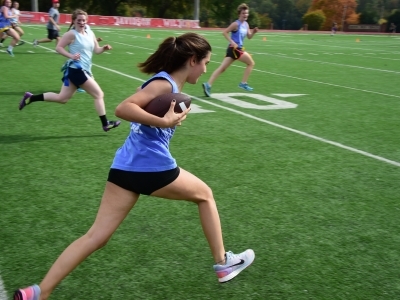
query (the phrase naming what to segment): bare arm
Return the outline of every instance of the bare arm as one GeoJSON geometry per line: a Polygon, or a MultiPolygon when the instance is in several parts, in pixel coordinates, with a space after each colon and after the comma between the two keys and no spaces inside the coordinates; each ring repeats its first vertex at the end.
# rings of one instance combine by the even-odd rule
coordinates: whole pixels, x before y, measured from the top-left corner
{"type": "Polygon", "coordinates": [[[58,43],[56,47],[56,51],[62,55],[70,59],[77,60],[81,59],[80,58],[80,54],[79,53],[73,54],[70,53],[64,48],[68,45],[72,43],[75,39],[75,35],[73,31],[68,31],[68,32],[64,34],[58,43]]]}
{"type": "Polygon", "coordinates": [[[143,109],[151,100],[160,95],[171,92],[171,84],[165,80],[154,80],[148,84],[144,89],[137,89],[137,92],[126,99],[117,106],[115,113],[116,116],[127,121],[163,128],[169,128],[178,125],[185,119],[187,114],[191,110],[189,109],[179,114],[174,113],[174,107],[175,103],[171,103],[171,107],[164,117],[162,118],[156,116],[148,113],[143,109]]]}
{"type": "Polygon", "coordinates": [[[250,27],[248,27],[247,38],[250,39],[258,32],[258,27],[256,27],[252,30],[251,31],[250,27]]]}
{"type": "Polygon", "coordinates": [[[3,9],[2,14],[3,12],[3,17],[7,19],[12,19],[18,17],[15,14],[9,15],[9,11],[8,7],[4,6],[3,9]]]}
{"type": "Polygon", "coordinates": [[[236,48],[238,46],[231,38],[229,34],[233,31],[237,31],[238,30],[238,26],[237,22],[234,22],[230,24],[222,33],[224,36],[233,47],[236,48]]]}
{"type": "Polygon", "coordinates": [[[94,37],[94,41],[95,45],[93,53],[94,52],[96,54],[100,54],[104,52],[105,51],[110,50],[112,49],[111,45],[108,44],[103,46],[99,46],[98,41],[98,40],[94,34],[93,32],[94,37]]]}

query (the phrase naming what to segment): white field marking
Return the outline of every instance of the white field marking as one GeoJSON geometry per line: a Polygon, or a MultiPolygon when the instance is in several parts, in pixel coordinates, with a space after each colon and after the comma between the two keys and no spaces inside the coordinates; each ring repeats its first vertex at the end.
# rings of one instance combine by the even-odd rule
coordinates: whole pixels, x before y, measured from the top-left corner
{"type": "Polygon", "coordinates": [[[125,52],[128,54],[133,55],[134,53],[129,52],[125,52]]]}
{"type": "Polygon", "coordinates": [[[154,49],[147,48],[139,46],[129,44],[118,42],[113,42],[113,44],[119,44],[121,45],[133,47],[146,50],[155,51],[154,49]]]}
{"type": "MultiPolygon", "coordinates": [[[[234,109],[217,104],[211,101],[206,100],[193,96],[189,95],[191,98],[210,105],[215,106],[252,119],[257,121],[271,125],[306,137],[325,143],[347,150],[353,152],[360,154],[364,156],[372,158],[395,166],[400,167],[400,163],[395,161],[390,160],[367,152],[351,147],[332,141],[313,135],[288,127],[248,114],[234,109]]],[[[118,71],[104,67],[99,65],[93,64],[95,66],[108,71],[139,81],[144,82],[142,79],[128,75],[118,71]]]]}
{"type": "MultiPolygon", "coordinates": [[[[285,57],[285,58],[297,60],[311,62],[315,63],[333,65],[347,67],[351,68],[355,68],[374,71],[390,73],[400,74],[400,72],[391,70],[380,69],[365,67],[352,65],[336,63],[334,62],[328,62],[313,60],[302,58],[292,57],[282,53],[276,54],[266,53],[252,52],[252,54],[263,55],[271,56],[276,57],[285,57]]],[[[322,54],[329,55],[335,55],[332,53],[325,52],[322,54]]],[[[360,54],[354,53],[352,54],[355,55],[360,56],[360,54]]],[[[297,53],[293,54],[299,55],[301,55],[297,53]]],[[[214,47],[217,48],[223,48],[221,47],[214,47]]]]}
{"type": "Polygon", "coordinates": [[[4,50],[0,50],[0,52],[6,53],[6,51],[4,50]]]}
{"type": "Polygon", "coordinates": [[[112,54],[109,52],[102,52],[105,54],[112,54]]]}
{"type": "MultiPolygon", "coordinates": [[[[320,84],[337,87],[347,89],[359,91],[385,96],[391,97],[400,98],[400,95],[394,95],[378,92],[372,91],[356,88],[345,86],[329,83],[314,80],[297,77],[288,75],[265,71],[263,70],[253,69],[253,71],[255,71],[269,74],[277,76],[285,77],[309,82],[320,84]]],[[[237,65],[232,64],[231,66],[234,67],[241,68],[245,68],[245,67],[237,65]]],[[[220,62],[212,61],[211,62],[215,63],[220,64],[220,62]]]]}
{"type": "Polygon", "coordinates": [[[278,96],[284,98],[290,97],[294,97],[306,95],[308,94],[274,94],[272,95],[278,96]]]}
{"type": "MultiPolygon", "coordinates": [[[[400,98],[400,95],[394,95],[388,94],[372,91],[366,90],[350,87],[329,83],[313,80],[298,77],[282,74],[255,69],[252,70],[255,71],[269,74],[277,76],[285,77],[309,82],[320,84],[348,89],[353,90],[380,95],[398,98],[400,98]]],[[[116,42],[119,44],[130,46],[137,48],[148,50],[154,50],[148,48],[122,43],[116,42]]],[[[232,64],[233,67],[244,68],[244,67],[232,64]]],[[[220,64],[220,62],[212,61],[211,62],[220,64]]]]}
{"type": "MultiPolygon", "coordinates": [[[[378,56],[371,56],[365,55],[358,53],[334,53],[332,54],[339,55],[354,56],[366,58],[371,58],[385,60],[393,60],[395,61],[400,60],[400,59],[396,58],[390,58],[378,56]]],[[[307,54],[314,55],[318,55],[325,52],[325,51],[313,49],[313,51],[318,52],[320,53],[318,54],[313,53],[309,53],[307,54]]],[[[377,52],[374,54],[379,55],[390,55],[392,54],[385,53],[381,53],[377,52]]],[[[298,50],[302,51],[305,49],[301,49],[294,47],[289,49],[290,50],[298,50]]]]}
{"type": "MultiPolygon", "coordinates": [[[[304,54],[298,53],[294,53],[292,54],[302,56],[304,54]]],[[[257,54],[259,53],[254,53],[257,54]]]]}
{"type": "Polygon", "coordinates": [[[7,300],[7,293],[5,289],[4,284],[0,275],[0,300],[7,300]]]}
{"type": "MultiPolygon", "coordinates": [[[[369,93],[386,96],[398,98],[400,98],[400,96],[398,95],[394,95],[383,93],[372,91],[366,90],[350,87],[329,83],[313,80],[298,77],[282,74],[255,69],[252,69],[255,71],[283,77],[300,80],[315,83],[320,84],[337,87],[369,93]]],[[[154,50],[152,49],[123,43],[117,42],[113,42],[115,43],[130,46],[137,48],[148,50],[154,50]]],[[[244,67],[232,64],[233,67],[244,68],[244,67]]],[[[220,64],[220,62],[212,61],[211,62],[220,64]]],[[[45,47],[39,45],[41,47],[45,49],[50,49],[45,47]]],[[[119,75],[121,75],[125,76],[126,75],[122,73],[119,75]]],[[[5,52],[6,51],[0,50],[1,51],[5,52]]],[[[154,53],[149,53],[152,54],[154,53]]]]}
{"type": "MultiPolygon", "coordinates": [[[[285,58],[297,60],[310,62],[322,64],[327,64],[331,65],[340,66],[348,68],[354,68],[366,70],[382,72],[400,74],[400,72],[391,70],[378,69],[374,68],[364,67],[352,65],[343,64],[331,62],[326,62],[302,58],[298,58],[289,56],[285,56],[285,58]]],[[[264,55],[272,56],[277,57],[281,57],[284,55],[280,54],[260,53],[252,52],[253,54],[264,55]]],[[[330,55],[334,55],[331,53],[325,53],[323,54],[330,55]]]]}
{"type": "Polygon", "coordinates": [[[27,50],[29,51],[26,52],[31,53],[36,53],[33,51],[27,50]]]}
{"type": "MultiPolygon", "coordinates": [[[[318,45],[307,43],[294,42],[280,41],[282,43],[300,45],[314,46],[325,47],[333,48],[348,49],[354,50],[369,51],[373,51],[376,49],[369,49],[353,47],[340,46],[324,44],[318,44],[318,45]]],[[[395,53],[393,53],[393,51],[381,51],[384,52],[393,54],[397,54],[395,53]]]]}

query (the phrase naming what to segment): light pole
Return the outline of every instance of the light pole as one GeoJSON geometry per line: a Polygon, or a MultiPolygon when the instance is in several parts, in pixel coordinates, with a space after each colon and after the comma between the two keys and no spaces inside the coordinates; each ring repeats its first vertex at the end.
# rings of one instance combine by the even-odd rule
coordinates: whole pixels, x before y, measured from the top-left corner
{"type": "Polygon", "coordinates": [[[200,0],[194,0],[194,20],[199,20],[199,4],[200,0]]]}
{"type": "Polygon", "coordinates": [[[341,28],[342,26],[342,31],[344,31],[344,24],[347,11],[347,9],[348,5],[346,4],[345,3],[344,10],[342,18],[342,23],[341,28]]]}
{"type": "Polygon", "coordinates": [[[31,0],[31,11],[36,12],[38,12],[38,0],[31,0]]]}

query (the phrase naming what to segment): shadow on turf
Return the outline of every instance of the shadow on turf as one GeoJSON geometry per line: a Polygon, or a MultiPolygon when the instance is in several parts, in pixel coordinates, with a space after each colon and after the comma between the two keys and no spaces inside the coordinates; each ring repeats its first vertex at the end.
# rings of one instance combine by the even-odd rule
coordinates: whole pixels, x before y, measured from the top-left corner
{"type": "Polygon", "coordinates": [[[1,135],[0,133],[0,144],[8,144],[26,142],[38,141],[49,140],[70,139],[87,138],[93,138],[104,137],[108,136],[106,134],[86,135],[79,136],[79,135],[56,136],[41,136],[19,135],[1,135]]]}
{"type": "Polygon", "coordinates": [[[27,91],[21,92],[17,92],[13,91],[15,92],[0,92],[0,95],[16,95],[20,96],[25,94],[24,93],[27,91]]]}

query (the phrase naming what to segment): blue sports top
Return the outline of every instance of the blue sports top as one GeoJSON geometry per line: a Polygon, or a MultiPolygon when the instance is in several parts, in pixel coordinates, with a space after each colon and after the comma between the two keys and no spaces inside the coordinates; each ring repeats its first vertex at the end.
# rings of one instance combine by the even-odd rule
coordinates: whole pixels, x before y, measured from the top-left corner
{"type": "Polygon", "coordinates": [[[248,32],[248,27],[249,29],[248,23],[245,21],[242,22],[242,23],[238,20],[236,20],[236,21],[238,25],[238,30],[234,31],[231,32],[231,39],[237,44],[239,48],[242,48],[243,46],[243,41],[245,38],[248,32]]]}
{"type": "MultiPolygon", "coordinates": [[[[83,69],[91,74],[92,60],[93,53],[95,44],[94,39],[94,35],[93,31],[89,29],[85,31],[85,35],[81,34],[74,29],[72,29],[75,35],[75,41],[69,45],[69,52],[72,54],[80,53],[80,58],[79,62],[83,69]]],[[[77,68],[73,63],[69,66],[72,68],[77,68]]],[[[68,60],[71,61],[73,60],[68,60]]]]}
{"type": "MultiPolygon", "coordinates": [[[[0,9],[0,28],[4,28],[10,26],[10,19],[5,18],[4,13],[3,15],[3,10],[5,6],[1,6],[0,9]]],[[[9,11],[10,13],[10,10],[9,11]]]]}
{"type": "MultiPolygon", "coordinates": [[[[171,128],[160,128],[141,124],[135,122],[131,122],[131,128],[130,133],[122,146],[116,152],[111,168],[127,171],[146,172],[159,172],[173,169],[177,167],[176,161],[172,156],[169,150],[169,143],[175,131],[175,127],[171,128]]],[[[142,89],[152,81],[161,79],[169,81],[172,87],[171,93],[179,93],[178,86],[168,73],[163,71],[156,74],[143,84],[142,89]]]]}

